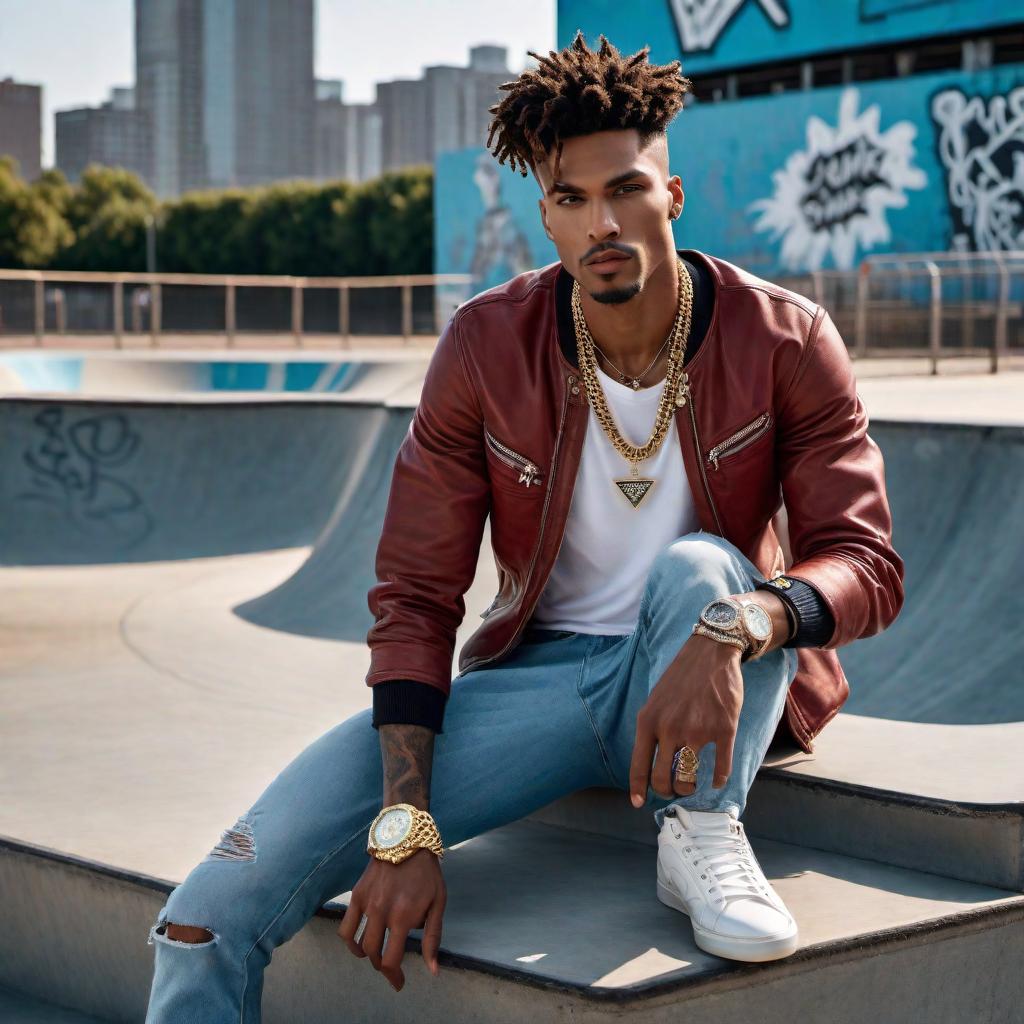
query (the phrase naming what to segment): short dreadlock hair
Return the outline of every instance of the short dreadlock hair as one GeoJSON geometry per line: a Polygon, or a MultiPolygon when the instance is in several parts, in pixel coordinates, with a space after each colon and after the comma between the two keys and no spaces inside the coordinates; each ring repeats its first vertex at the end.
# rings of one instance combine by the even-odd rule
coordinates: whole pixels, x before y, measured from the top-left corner
{"type": "Polygon", "coordinates": [[[560,52],[550,51],[548,58],[528,50],[540,66],[523,71],[517,79],[498,86],[509,94],[488,110],[493,114],[486,143],[489,149],[494,135],[498,137],[492,153],[500,165],[508,161],[513,171],[519,165],[523,178],[555,148],[554,174],[558,177],[563,139],[614,129],[637,129],[643,146],[665,129],[684,104],[684,96],[693,90],[691,80],[683,76],[679,59],[661,66],[648,63],[649,46],[626,58],[601,33],[599,51],[589,49],[579,29],[572,43],[560,52]]]}

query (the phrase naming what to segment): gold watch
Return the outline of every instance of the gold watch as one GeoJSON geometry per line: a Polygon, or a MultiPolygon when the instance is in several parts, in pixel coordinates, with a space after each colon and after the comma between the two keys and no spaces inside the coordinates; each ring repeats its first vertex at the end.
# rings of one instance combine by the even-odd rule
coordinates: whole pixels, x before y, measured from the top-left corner
{"type": "Polygon", "coordinates": [[[396,864],[403,861],[421,848],[428,848],[439,857],[443,859],[444,850],[436,823],[429,813],[409,803],[398,803],[383,807],[369,827],[367,852],[378,859],[396,864]]]}

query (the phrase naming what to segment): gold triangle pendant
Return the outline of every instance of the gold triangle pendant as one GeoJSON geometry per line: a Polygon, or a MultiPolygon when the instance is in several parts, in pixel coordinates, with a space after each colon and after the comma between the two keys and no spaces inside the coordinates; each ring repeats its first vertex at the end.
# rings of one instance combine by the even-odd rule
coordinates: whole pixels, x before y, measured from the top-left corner
{"type": "Polygon", "coordinates": [[[637,508],[656,483],[654,479],[631,476],[630,477],[615,479],[614,482],[633,507],[637,508]]]}

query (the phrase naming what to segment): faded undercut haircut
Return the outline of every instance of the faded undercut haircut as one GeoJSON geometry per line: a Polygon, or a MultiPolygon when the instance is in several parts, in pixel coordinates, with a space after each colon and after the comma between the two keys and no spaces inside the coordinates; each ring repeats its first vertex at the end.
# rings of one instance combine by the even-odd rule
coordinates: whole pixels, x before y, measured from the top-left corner
{"type": "Polygon", "coordinates": [[[560,52],[550,51],[547,57],[528,51],[540,64],[523,72],[515,79],[498,87],[509,94],[488,109],[492,115],[486,144],[500,165],[507,161],[513,170],[519,169],[523,177],[555,149],[554,175],[557,180],[563,140],[606,130],[637,129],[643,147],[656,135],[662,134],[684,104],[685,95],[693,90],[691,80],[683,76],[679,59],[661,66],[648,63],[649,46],[626,58],[601,33],[599,50],[591,50],[579,29],[572,43],[560,52]]]}

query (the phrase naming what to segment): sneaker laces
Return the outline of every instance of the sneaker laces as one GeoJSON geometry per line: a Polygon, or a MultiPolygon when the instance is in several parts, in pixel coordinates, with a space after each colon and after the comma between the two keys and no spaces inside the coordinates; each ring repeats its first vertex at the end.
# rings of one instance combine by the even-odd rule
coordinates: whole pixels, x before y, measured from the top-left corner
{"type": "Polygon", "coordinates": [[[739,899],[754,899],[776,909],[775,904],[765,891],[766,882],[762,881],[763,876],[750,848],[740,823],[732,825],[729,833],[695,828],[683,830],[680,839],[700,852],[693,862],[702,871],[702,879],[709,872],[722,893],[722,902],[726,904],[739,899]]]}

